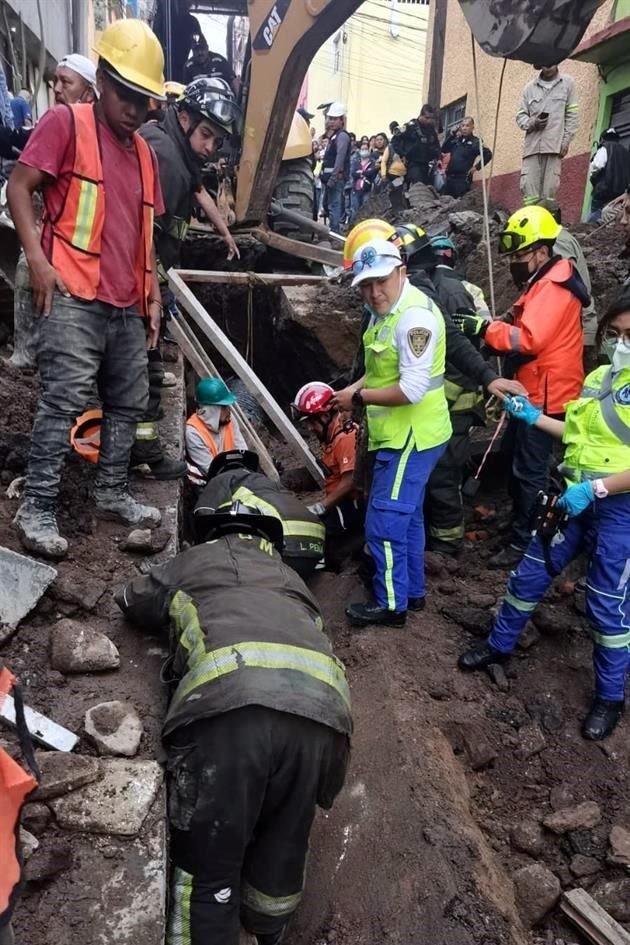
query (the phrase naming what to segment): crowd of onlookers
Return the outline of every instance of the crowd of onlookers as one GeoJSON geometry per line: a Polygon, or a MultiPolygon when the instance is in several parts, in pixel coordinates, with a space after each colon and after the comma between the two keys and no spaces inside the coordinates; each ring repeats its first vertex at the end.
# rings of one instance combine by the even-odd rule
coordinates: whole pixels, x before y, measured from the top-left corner
{"type": "MultiPolygon", "coordinates": [[[[423,106],[418,117],[401,126],[395,121],[390,122],[389,131],[359,137],[345,128],[345,107],[340,103],[332,103],[327,112],[326,132],[313,140],[314,165],[316,181],[316,216],[322,215],[330,224],[333,231],[352,224],[356,219],[366,199],[372,193],[391,187],[393,196],[398,193],[402,197],[405,188],[415,183],[431,184],[439,192],[459,198],[471,188],[474,171],[491,160],[492,154],[474,134],[474,121],[470,116],[445,130],[441,127],[439,112],[429,105],[423,106]]],[[[302,109],[303,117],[312,118],[302,109]]]]}

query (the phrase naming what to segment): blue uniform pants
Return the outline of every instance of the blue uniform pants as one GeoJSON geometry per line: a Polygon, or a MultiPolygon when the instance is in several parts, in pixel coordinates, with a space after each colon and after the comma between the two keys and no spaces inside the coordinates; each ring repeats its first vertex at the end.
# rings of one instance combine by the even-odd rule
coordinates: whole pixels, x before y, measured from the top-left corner
{"type": "Polygon", "coordinates": [[[410,442],[403,450],[383,449],[377,452],[367,510],[365,528],[366,541],[376,567],[373,585],[374,595],[378,606],[397,612],[407,611],[408,597],[425,597],[424,558],[425,538],[423,508],[426,485],[432,471],[448,443],[430,449],[417,451],[410,442]]]}
{"type": "MultiPolygon", "coordinates": [[[[624,698],[625,681],[630,667],[630,494],[623,494],[596,501],[588,510],[570,521],[565,531],[554,538],[550,551],[551,560],[558,572],[584,551],[588,553],[586,593],[586,612],[593,632],[595,687],[597,697],[617,702],[624,698]]],[[[504,600],[488,642],[500,652],[507,653],[513,649],[523,628],[547,590],[552,580],[546,568],[541,540],[536,536],[529,545],[521,562],[510,578],[504,600]]]]}

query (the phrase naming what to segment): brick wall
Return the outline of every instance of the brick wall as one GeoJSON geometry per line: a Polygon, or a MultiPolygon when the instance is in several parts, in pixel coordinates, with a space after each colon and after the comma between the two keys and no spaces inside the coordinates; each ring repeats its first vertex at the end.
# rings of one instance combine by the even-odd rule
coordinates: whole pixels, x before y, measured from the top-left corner
{"type": "MultiPolygon", "coordinates": [[[[589,152],[569,157],[563,161],[561,183],[558,199],[563,215],[563,222],[570,224],[579,222],[581,216],[585,184],[587,178],[590,155],[589,152]]],[[[520,191],[520,171],[493,176],[491,187],[491,198],[498,203],[502,204],[511,212],[519,208],[522,204],[522,199],[520,191]]],[[[474,186],[481,187],[480,181],[476,181],[474,186]]]]}

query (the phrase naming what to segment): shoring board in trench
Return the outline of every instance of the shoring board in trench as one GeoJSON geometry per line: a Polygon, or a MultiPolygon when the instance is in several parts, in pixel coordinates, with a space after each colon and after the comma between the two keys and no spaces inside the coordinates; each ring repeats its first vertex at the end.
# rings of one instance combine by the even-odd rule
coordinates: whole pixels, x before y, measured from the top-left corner
{"type": "MultiPolygon", "coordinates": [[[[183,315],[179,312],[169,320],[169,330],[177,342],[184,356],[198,376],[202,378],[206,376],[221,377],[219,372],[187,324],[183,315]]],[[[231,407],[250,446],[258,453],[262,470],[272,480],[279,481],[279,474],[267,449],[253,426],[237,402],[231,407]]]]}
{"type": "Polygon", "coordinates": [[[179,271],[172,269],[168,272],[169,285],[177,300],[204,333],[211,343],[237,374],[250,392],[256,399],[276,428],[306,467],[317,483],[322,485],[324,478],[323,473],[312,452],[271,394],[239,352],[216,323],[182,278],[179,271]]]}

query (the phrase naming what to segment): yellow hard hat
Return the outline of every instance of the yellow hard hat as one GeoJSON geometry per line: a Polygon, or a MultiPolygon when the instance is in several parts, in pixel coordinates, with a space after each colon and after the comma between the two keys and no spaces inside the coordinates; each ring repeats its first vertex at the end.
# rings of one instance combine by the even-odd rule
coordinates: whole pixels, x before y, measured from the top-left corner
{"type": "Polygon", "coordinates": [[[165,100],[164,83],[164,54],[159,41],[147,24],[138,19],[120,19],[109,26],[102,34],[94,47],[94,51],[115,70],[113,78],[135,91],[160,100],[165,100]]]}
{"type": "Polygon", "coordinates": [[[561,231],[561,227],[550,212],[546,208],[536,205],[532,205],[523,208],[514,213],[508,220],[505,228],[499,237],[499,253],[506,255],[520,251],[539,243],[554,243],[561,231]]]}
{"type": "Polygon", "coordinates": [[[183,97],[186,86],[182,83],[174,81],[167,81],[164,85],[164,91],[165,95],[175,95],[178,101],[183,97]]]}
{"type": "Polygon", "coordinates": [[[349,233],[344,243],[343,264],[343,269],[351,269],[356,252],[365,244],[375,239],[388,240],[395,242],[392,238],[397,236],[395,228],[389,223],[383,220],[372,218],[357,224],[349,233]]]}

